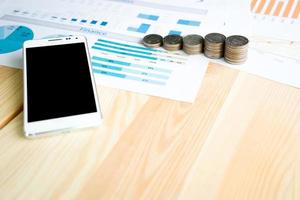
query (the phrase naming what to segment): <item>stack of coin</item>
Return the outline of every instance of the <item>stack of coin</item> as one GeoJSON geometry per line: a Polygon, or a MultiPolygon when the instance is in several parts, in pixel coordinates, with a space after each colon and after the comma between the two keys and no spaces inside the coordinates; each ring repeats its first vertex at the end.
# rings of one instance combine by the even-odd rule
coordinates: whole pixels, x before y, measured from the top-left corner
{"type": "Polygon", "coordinates": [[[215,59],[223,57],[224,53],[224,46],[226,37],[222,34],[218,33],[211,33],[205,36],[205,42],[204,53],[208,58],[212,58],[215,59]]]}
{"type": "Polygon", "coordinates": [[[162,46],[163,42],[163,40],[162,36],[161,36],[157,34],[148,34],[150,35],[146,35],[143,39],[143,44],[147,47],[153,48],[157,48],[161,46],[162,46]]]}
{"type": "Polygon", "coordinates": [[[192,35],[188,35],[183,38],[183,51],[188,54],[200,54],[203,50],[203,37],[199,35],[195,34],[190,34],[192,35]]]}
{"type": "Polygon", "coordinates": [[[247,59],[248,47],[249,40],[246,37],[237,35],[233,35],[233,36],[228,37],[225,42],[225,61],[231,64],[240,64],[244,63],[247,59]]]}
{"type": "Polygon", "coordinates": [[[177,35],[169,35],[165,37],[164,37],[163,41],[163,45],[164,49],[168,50],[169,51],[176,51],[181,49],[182,48],[183,38],[181,36],[177,35]]]}

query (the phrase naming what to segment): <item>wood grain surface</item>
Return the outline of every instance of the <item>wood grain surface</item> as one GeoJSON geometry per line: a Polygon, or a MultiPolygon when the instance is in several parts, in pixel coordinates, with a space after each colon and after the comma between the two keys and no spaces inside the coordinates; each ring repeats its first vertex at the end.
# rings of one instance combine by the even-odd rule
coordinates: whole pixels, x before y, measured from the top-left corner
{"type": "Polygon", "coordinates": [[[0,120],[0,130],[15,117],[22,111],[23,93],[22,76],[22,72],[23,71],[14,69],[6,68],[0,66],[0,120]]]}
{"type": "MultiPolygon", "coordinates": [[[[22,112],[0,131],[0,200],[16,199],[28,200],[43,199],[85,199],[89,200],[112,199],[180,199],[184,200],[213,199],[259,199],[266,200],[271,199],[294,200],[300,199],[300,90],[215,64],[210,64],[196,101],[192,104],[179,102],[127,92],[99,86],[98,90],[104,117],[103,123],[99,128],[74,131],[74,133],[30,140],[23,137],[23,116],[22,112]]],[[[14,112],[19,109],[17,105],[21,105],[21,81],[10,85],[9,94],[16,95],[5,102],[1,96],[1,113],[9,113],[7,107],[14,105],[14,112]]],[[[18,71],[1,68],[1,84],[9,76],[17,76],[18,71]]]]}

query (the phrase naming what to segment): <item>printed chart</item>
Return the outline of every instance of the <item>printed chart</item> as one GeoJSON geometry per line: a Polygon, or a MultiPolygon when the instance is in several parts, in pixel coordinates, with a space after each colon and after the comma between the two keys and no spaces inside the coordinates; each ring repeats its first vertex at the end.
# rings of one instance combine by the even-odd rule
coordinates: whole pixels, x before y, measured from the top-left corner
{"type": "MultiPolygon", "coordinates": [[[[217,7],[210,7],[211,2],[217,2],[217,0],[211,1],[187,1],[191,3],[177,1],[175,6],[174,1],[167,1],[162,3],[158,1],[131,1],[113,0],[109,1],[79,0],[54,0],[50,2],[34,0],[11,0],[8,4],[3,15],[0,19],[6,23],[11,22],[29,27],[34,30],[36,38],[44,38],[50,35],[63,34],[61,35],[76,34],[85,35],[88,39],[93,69],[98,84],[118,88],[150,95],[164,97],[187,102],[194,102],[209,61],[199,55],[189,56],[182,52],[168,52],[162,49],[153,49],[145,48],[140,42],[144,35],[150,33],[155,33],[163,35],[172,34],[186,35],[194,33],[204,35],[209,32],[216,31],[224,32],[229,30],[237,34],[236,29],[231,29],[229,25],[232,20],[226,22],[225,12],[235,10],[223,2],[217,7]]],[[[248,7],[242,7],[238,5],[239,9],[249,11],[248,7]]],[[[231,27],[240,27],[236,25],[231,27]]]]}
{"type": "Polygon", "coordinates": [[[32,30],[26,27],[22,26],[0,26],[0,54],[4,54],[9,53],[14,51],[19,50],[22,48],[24,42],[33,38],[33,34],[32,30]]]}
{"type": "Polygon", "coordinates": [[[299,30],[300,22],[300,0],[252,0],[251,5],[251,10],[253,14],[254,18],[254,25],[253,30],[257,35],[270,36],[275,38],[280,39],[295,41],[300,41],[300,28],[299,30]]]}
{"type": "Polygon", "coordinates": [[[270,16],[286,18],[294,19],[298,19],[300,14],[300,1],[290,0],[287,1],[283,0],[268,0],[270,1],[264,0],[253,0],[251,4],[251,8],[254,13],[259,14],[270,16]]]}
{"type": "Polygon", "coordinates": [[[120,19],[125,17],[121,16],[107,17],[102,16],[102,19],[96,16],[95,17],[87,16],[85,17],[74,14],[70,15],[55,13],[50,13],[47,11],[38,11],[27,9],[25,10],[15,9],[9,11],[7,15],[11,16],[23,18],[25,17],[32,20],[39,20],[68,25],[100,30],[115,33],[134,36],[139,38],[148,33],[154,32],[166,35],[170,33],[180,34],[185,33],[189,31],[193,33],[199,33],[201,25],[203,25],[201,20],[194,16],[182,18],[176,16],[169,15],[168,19],[157,14],[152,14],[155,12],[138,12],[129,19],[125,20],[120,19]]]}
{"type": "Polygon", "coordinates": [[[196,96],[198,87],[196,86],[200,84],[206,70],[205,66],[209,63],[204,59],[200,59],[200,56],[195,56],[189,57],[182,53],[171,53],[162,49],[155,49],[147,48],[139,44],[108,38],[102,37],[96,39],[91,46],[91,58],[93,70],[96,78],[97,83],[103,85],[143,93],[180,100],[191,102],[196,96]]]}
{"type": "Polygon", "coordinates": [[[29,29],[29,26],[18,25],[18,23],[10,23],[12,22],[2,23],[0,21],[0,57],[1,65],[8,66],[21,67],[22,65],[22,48],[23,44],[26,40],[30,40],[34,38],[34,33],[30,27],[29,29]]]}
{"type": "Polygon", "coordinates": [[[39,27],[34,25],[16,21],[0,20],[0,65],[11,67],[22,68],[23,64],[22,55],[22,51],[23,43],[28,40],[35,39],[47,38],[61,35],[70,35],[72,32],[65,31],[43,27],[39,27]]]}

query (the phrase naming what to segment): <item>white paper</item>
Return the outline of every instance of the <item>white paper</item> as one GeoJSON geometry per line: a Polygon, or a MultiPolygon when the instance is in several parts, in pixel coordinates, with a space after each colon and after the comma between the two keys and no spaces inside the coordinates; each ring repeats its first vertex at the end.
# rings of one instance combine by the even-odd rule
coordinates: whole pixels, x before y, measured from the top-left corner
{"type": "Polygon", "coordinates": [[[224,59],[216,61],[217,60],[211,60],[212,62],[216,62],[229,67],[240,70],[269,79],[275,81],[295,87],[300,88],[300,77],[299,79],[300,71],[300,61],[296,59],[285,57],[280,55],[276,55],[272,53],[265,52],[254,48],[250,48],[249,50],[247,62],[241,65],[232,65],[225,62],[224,59]]]}
{"type": "MultiPolygon", "coordinates": [[[[184,101],[193,102],[196,96],[203,77],[205,73],[208,61],[206,60],[197,59],[197,56],[189,57],[182,53],[169,53],[161,49],[156,52],[145,48],[138,43],[145,33],[141,34],[140,32],[128,31],[128,27],[134,27],[140,24],[146,19],[137,19],[138,8],[150,15],[160,14],[157,9],[135,6],[129,4],[110,2],[103,2],[96,10],[93,6],[67,2],[53,2],[47,5],[42,2],[37,1],[25,2],[18,2],[16,1],[7,7],[6,14],[1,19],[1,30],[0,35],[2,40],[0,44],[0,62],[5,65],[18,67],[22,66],[22,58],[21,49],[9,53],[11,46],[5,40],[12,34],[19,36],[23,34],[16,33],[18,27],[26,27],[27,32],[31,32],[34,39],[43,38],[59,35],[80,34],[86,35],[88,39],[93,66],[97,82],[104,85],[142,93],[184,101]],[[16,27],[11,34],[7,32],[9,26],[16,27]],[[86,13],[82,13],[82,6],[86,6],[86,13]],[[112,43],[107,43],[98,40],[101,39],[112,43]],[[101,25],[102,22],[109,23],[105,25],[101,25]],[[123,14],[127,9],[128,15],[123,14]],[[91,22],[97,18],[97,22],[91,22]],[[94,46],[101,49],[93,49],[94,46]],[[76,22],[71,19],[76,18],[76,22]],[[34,8],[30,5],[35,5],[34,8]]],[[[175,17],[174,11],[169,13],[164,13],[160,23],[156,25],[148,23],[153,29],[162,30],[163,24],[166,24],[166,19],[169,15],[175,17]]],[[[195,19],[195,15],[187,15],[181,16],[195,19]]],[[[14,43],[14,47],[20,45],[14,43]]]]}
{"type": "Polygon", "coordinates": [[[259,35],[271,37],[279,39],[283,39],[291,41],[300,41],[300,14],[297,14],[300,9],[300,0],[285,0],[287,1],[277,0],[274,1],[270,0],[252,0],[251,8],[253,15],[253,30],[255,35],[259,35]]]}
{"type": "MultiPolygon", "coordinates": [[[[208,60],[199,55],[193,56],[188,56],[182,52],[171,53],[162,49],[154,50],[145,48],[139,44],[144,34],[155,33],[166,35],[174,32],[183,35],[195,33],[204,35],[210,32],[235,33],[238,29],[247,32],[248,28],[236,29],[236,20],[229,20],[229,16],[232,10],[225,1],[216,0],[212,1],[163,1],[133,0],[129,1],[115,0],[106,1],[86,0],[53,0],[49,2],[34,0],[12,0],[5,8],[5,15],[1,17],[1,25],[27,26],[34,34],[34,39],[58,35],[79,34],[87,36],[90,47],[90,51],[93,64],[93,68],[97,83],[104,85],[141,93],[184,101],[193,102],[196,96],[207,67],[208,60]]],[[[21,50],[0,55],[0,64],[17,67],[21,67],[21,50]]]]}

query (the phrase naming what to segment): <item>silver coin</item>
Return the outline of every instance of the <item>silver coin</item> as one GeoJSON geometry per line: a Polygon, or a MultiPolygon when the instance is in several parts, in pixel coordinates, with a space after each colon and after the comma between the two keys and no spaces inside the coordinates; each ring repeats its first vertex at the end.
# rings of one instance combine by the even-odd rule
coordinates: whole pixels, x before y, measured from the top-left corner
{"type": "Polygon", "coordinates": [[[234,35],[229,37],[226,39],[226,45],[228,45],[232,47],[239,47],[247,45],[249,42],[248,38],[247,38],[243,36],[238,35],[234,35]]]}
{"type": "Polygon", "coordinates": [[[143,43],[145,46],[154,47],[160,47],[162,44],[163,40],[162,36],[161,36],[157,34],[148,34],[150,35],[146,35],[143,39],[143,43]]]}
{"type": "Polygon", "coordinates": [[[181,45],[183,40],[183,38],[181,36],[177,35],[169,35],[165,37],[164,36],[163,42],[164,44],[169,45],[181,45]]]}
{"type": "Polygon", "coordinates": [[[211,34],[207,34],[205,37],[205,41],[209,43],[224,43],[226,38],[223,34],[217,33],[209,33],[211,34]]]}
{"type": "Polygon", "coordinates": [[[235,35],[228,37],[225,42],[225,61],[231,64],[242,64],[242,63],[246,62],[247,58],[248,50],[248,45],[249,41],[246,37],[238,35],[235,35]]]}
{"type": "Polygon", "coordinates": [[[190,34],[192,35],[188,35],[183,38],[183,44],[189,46],[201,45],[203,42],[203,37],[199,35],[195,34],[190,34]]]}

